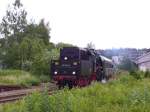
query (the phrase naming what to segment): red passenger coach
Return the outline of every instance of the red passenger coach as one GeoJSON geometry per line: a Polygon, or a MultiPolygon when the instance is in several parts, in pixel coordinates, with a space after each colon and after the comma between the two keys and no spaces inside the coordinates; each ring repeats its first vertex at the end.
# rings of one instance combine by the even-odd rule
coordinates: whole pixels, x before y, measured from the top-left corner
{"type": "Polygon", "coordinates": [[[105,78],[107,78],[106,77],[103,60],[102,59],[95,51],[96,50],[83,49],[76,47],[64,47],[64,48],[60,50],[60,56],[59,60],[52,60],[51,63],[51,71],[52,79],[56,81],[59,87],[60,88],[66,86],[64,85],[68,85],[70,89],[71,88],[74,86],[81,86],[79,87],[85,86],[91,83],[92,81],[97,80],[101,80],[105,78]]]}

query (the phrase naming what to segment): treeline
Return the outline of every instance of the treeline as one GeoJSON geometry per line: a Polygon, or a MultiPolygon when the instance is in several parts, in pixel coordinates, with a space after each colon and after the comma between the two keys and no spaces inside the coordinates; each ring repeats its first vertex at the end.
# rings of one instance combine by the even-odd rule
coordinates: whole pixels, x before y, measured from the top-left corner
{"type": "Polygon", "coordinates": [[[145,53],[150,52],[150,49],[144,48],[140,49],[132,48],[120,48],[116,49],[115,48],[111,49],[99,50],[97,51],[99,52],[103,55],[109,58],[112,58],[114,56],[122,56],[132,58],[134,59],[141,55],[145,53]]]}
{"type": "Polygon", "coordinates": [[[23,8],[23,4],[19,0],[15,0],[15,2],[11,5],[10,5],[6,11],[6,15],[2,18],[2,20],[0,24],[0,62],[1,68],[6,69],[19,69],[32,72],[35,74],[49,74],[50,62],[51,59],[57,59],[59,56],[59,49],[63,47],[64,46],[71,46],[70,44],[66,44],[62,43],[56,44],[50,42],[50,33],[51,29],[50,28],[49,23],[45,22],[42,18],[39,23],[35,23],[34,21],[28,21],[27,18],[27,11],[23,8]]]}

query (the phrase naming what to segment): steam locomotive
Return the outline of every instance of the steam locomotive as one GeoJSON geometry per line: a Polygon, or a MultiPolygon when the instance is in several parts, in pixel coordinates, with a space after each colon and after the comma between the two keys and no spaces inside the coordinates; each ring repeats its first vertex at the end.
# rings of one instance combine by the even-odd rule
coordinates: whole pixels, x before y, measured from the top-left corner
{"type": "Polygon", "coordinates": [[[93,49],[84,49],[76,47],[64,47],[64,48],[60,50],[60,56],[59,60],[52,60],[51,63],[51,71],[52,79],[56,81],[59,87],[60,88],[66,86],[64,85],[68,85],[70,89],[71,88],[74,86],[80,86],[80,87],[88,85],[93,81],[100,81],[109,79],[114,73],[114,71],[113,64],[111,60],[99,54],[93,49]]]}

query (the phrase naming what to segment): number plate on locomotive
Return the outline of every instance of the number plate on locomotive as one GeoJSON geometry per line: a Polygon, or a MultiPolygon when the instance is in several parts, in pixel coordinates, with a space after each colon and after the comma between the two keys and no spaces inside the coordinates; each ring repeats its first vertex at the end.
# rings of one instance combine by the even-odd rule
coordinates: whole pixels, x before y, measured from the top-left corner
{"type": "Polygon", "coordinates": [[[70,65],[68,64],[62,64],[63,67],[70,67],[70,65]]]}

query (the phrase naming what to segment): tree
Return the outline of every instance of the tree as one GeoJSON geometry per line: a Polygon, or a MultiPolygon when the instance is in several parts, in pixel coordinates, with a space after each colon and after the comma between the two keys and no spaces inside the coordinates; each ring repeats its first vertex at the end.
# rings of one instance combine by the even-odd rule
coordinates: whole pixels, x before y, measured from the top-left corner
{"type": "Polygon", "coordinates": [[[34,60],[33,63],[32,68],[34,69],[32,71],[36,74],[41,74],[44,75],[42,74],[49,75],[50,71],[50,63],[52,59],[58,59],[59,57],[59,50],[57,49],[53,49],[50,51],[49,52],[46,48],[45,51],[44,49],[42,55],[37,55],[34,60]]]}
{"type": "Polygon", "coordinates": [[[5,49],[3,50],[4,54],[2,52],[2,58],[3,64],[8,68],[12,68],[10,69],[14,68],[13,69],[15,68],[16,69],[20,68],[19,64],[20,66],[19,62],[20,64],[19,55],[19,48],[18,50],[19,46],[18,43],[15,42],[15,41],[11,43],[11,46],[13,46],[6,49],[8,50],[5,49]]]}
{"type": "Polygon", "coordinates": [[[12,42],[13,41],[20,42],[21,38],[22,37],[18,34],[25,31],[24,30],[27,25],[27,21],[26,16],[27,16],[27,12],[24,10],[23,5],[20,1],[21,0],[16,0],[12,6],[9,6],[6,12],[6,16],[3,17],[2,22],[0,25],[0,32],[3,36],[5,39],[5,45],[6,43],[8,47],[12,42]]]}
{"type": "Polygon", "coordinates": [[[137,69],[137,65],[132,61],[128,58],[126,57],[124,57],[121,62],[121,63],[118,67],[118,68],[129,71],[133,71],[137,69]]]}
{"type": "Polygon", "coordinates": [[[29,37],[25,37],[21,43],[19,47],[20,61],[20,63],[21,69],[28,70],[33,70],[33,65],[35,62],[40,60],[41,57],[42,59],[45,49],[46,49],[46,45],[45,47],[44,43],[42,39],[35,38],[37,39],[32,39],[29,37]],[[36,59],[38,58],[39,60],[36,59]]]}
{"type": "Polygon", "coordinates": [[[21,0],[15,0],[14,4],[13,5],[8,7],[6,14],[3,18],[1,23],[0,24],[0,34],[4,37],[0,39],[0,62],[6,66],[6,68],[13,69],[21,69],[34,72],[36,74],[48,74],[49,70],[50,60],[54,58],[58,58],[59,51],[55,46],[54,44],[49,42],[50,38],[50,30],[49,23],[46,23],[43,18],[39,23],[30,22],[30,23],[26,20],[27,12],[24,10],[23,5],[20,1],[21,0]]]}
{"type": "Polygon", "coordinates": [[[30,71],[34,73],[34,74],[38,74],[42,75],[45,74],[45,75],[50,73],[50,60],[53,59],[58,59],[59,55],[59,50],[55,48],[50,51],[48,50],[43,41],[43,40],[38,38],[32,39],[30,37],[26,37],[26,39],[25,37],[20,45],[19,52],[20,50],[20,58],[21,58],[20,60],[22,69],[30,71]]]}
{"type": "Polygon", "coordinates": [[[9,5],[7,10],[6,11],[6,15],[2,18],[2,22],[0,24],[0,33],[2,37],[0,40],[1,50],[0,57],[2,58],[0,59],[7,67],[18,68],[19,55],[18,52],[19,43],[21,42],[22,38],[22,33],[24,32],[26,25],[27,27],[27,22],[26,15],[27,17],[27,12],[24,10],[23,5],[20,1],[21,0],[15,0],[15,2],[11,5],[9,5]]]}
{"type": "Polygon", "coordinates": [[[61,42],[57,44],[56,43],[56,48],[59,49],[63,48],[64,47],[73,47],[74,45],[66,43],[61,42]]]}
{"type": "Polygon", "coordinates": [[[30,36],[32,38],[38,38],[43,40],[44,44],[48,45],[49,44],[50,36],[50,30],[49,23],[45,23],[43,18],[39,23],[40,24],[31,23],[28,25],[27,26],[25,29],[25,30],[23,34],[23,35],[27,37],[28,36],[30,36]]]}

